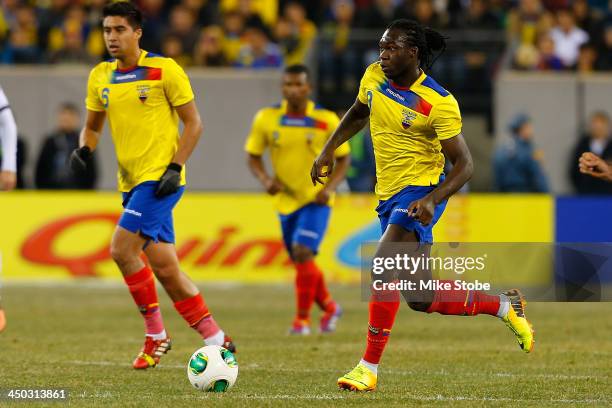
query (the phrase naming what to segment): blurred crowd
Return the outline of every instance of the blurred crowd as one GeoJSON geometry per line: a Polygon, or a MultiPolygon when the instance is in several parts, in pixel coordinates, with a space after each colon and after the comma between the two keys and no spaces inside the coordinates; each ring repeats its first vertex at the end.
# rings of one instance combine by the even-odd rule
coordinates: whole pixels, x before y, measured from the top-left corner
{"type": "MultiPolygon", "coordinates": [[[[479,29],[506,31],[514,66],[519,69],[540,70],[577,69],[583,71],[612,69],[612,14],[606,0],[322,0],[318,1],[250,0],[137,0],[145,16],[142,44],[144,49],[175,58],[183,66],[218,66],[274,67],[303,62],[308,58],[318,34],[332,39],[329,47],[323,51],[323,60],[360,67],[363,63],[348,45],[353,30],[366,29],[379,30],[396,18],[413,18],[433,28],[450,30],[479,29]]],[[[8,63],[91,63],[106,57],[100,29],[101,12],[106,0],[1,0],[0,25],[1,62],[8,63]]]]}
{"type": "Polygon", "coordinates": [[[589,0],[551,0],[547,1],[535,0],[520,0],[518,6],[509,13],[507,26],[508,42],[513,52],[513,64],[516,69],[547,71],[573,70],[585,73],[595,71],[605,71],[612,70],[612,1],[608,7],[607,1],[589,0]]]}

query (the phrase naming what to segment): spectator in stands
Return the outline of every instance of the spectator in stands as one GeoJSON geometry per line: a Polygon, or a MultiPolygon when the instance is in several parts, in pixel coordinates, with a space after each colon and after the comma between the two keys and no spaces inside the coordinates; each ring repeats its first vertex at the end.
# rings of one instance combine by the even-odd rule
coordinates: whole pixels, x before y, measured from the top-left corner
{"type": "MultiPolygon", "coordinates": [[[[88,63],[92,62],[92,56],[89,55],[86,49],[89,42],[102,42],[100,31],[95,31],[95,37],[90,35],[92,30],[87,21],[85,11],[80,5],[73,5],[67,10],[65,18],[61,23],[51,28],[48,35],[48,49],[50,62],[77,62],[88,63]]],[[[96,52],[100,52],[104,48],[96,47],[96,52]]]]}
{"type": "Polygon", "coordinates": [[[184,6],[195,16],[196,20],[196,25],[200,27],[204,27],[215,24],[219,21],[219,15],[217,6],[216,1],[212,0],[182,0],[181,3],[184,6]]]}
{"type": "Polygon", "coordinates": [[[556,71],[563,70],[565,67],[563,63],[559,57],[555,53],[555,45],[550,35],[543,35],[538,39],[538,44],[539,60],[536,69],[538,70],[545,71],[549,70],[556,71]]]}
{"type": "Polygon", "coordinates": [[[599,71],[612,71],[612,21],[607,24],[603,32],[603,43],[598,52],[598,57],[595,63],[595,69],[599,71]]]}
{"type": "Polygon", "coordinates": [[[593,72],[595,69],[595,63],[597,59],[597,50],[595,46],[591,43],[585,43],[580,47],[578,59],[576,66],[577,72],[584,74],[593,72]]]}
{"type": "Polygon", "coordinates": [[[8,41],[2,54],[2,61],[5,63],[13,63],[17,64],[24,63],[28,64],[41,62],[41,52],[38,43],[38,23],[34,8],[28,5],[22,4],[16,10],[14,25],[10,29],[8,41]]]}
{"type": "Polygon", "coordinates": [[[573,0],[572,11],[576,21],[576,25],[587,33],[591,39],[596,38],[598,35],[600,23],[600,16],[590,8],[588,0],[573,0]]]}
{"type": "Polygon", "coordinates": [[[345,91],[350,92],[356,88],[358,79],[362,72],[356,51],[353,47],[349,47],[349,42],[351,30],[351,26],[354,15],[354,5],[352,0],[335,0],[330,11],[331,19],[323,25],[323,33],[326,40],[320,44],[319,61],[319,69],[321,86],[329,92],[340,92],[345,91]]]}
{"type": "Polygon", "coordinates": [[[576,25],[575,18],[570,9],[563,8],[557,11],[557,25],[552,29],[550,33],[555,45],[555,54],[560,58],[564,65],[568,68],[574,67],[577,62],[580,46],[588,42],[589,38],[587,33],[576,25]]]}
{"type": "Polygon", "coordinates": [[[48,41],[49,45],[49,62],[54,63],[85,63],[90,64],[98,60],[103,53],[104,47],[100,30],[89,25],[85,11],[82,7],[74,5],[68,9],[65,19],[61,25],[51,28],[48,41]]]}
{"type": "MultiPolygon", "coordinates": [[[[283,56],[292,55],[297,52],[300,45],[300,41],[299,34],[290,21],[285,16],[280,16],[277,20],[274,30],[274,39],[281,49],[283,56]]],[[[323,55],[323,61],[325,58],[323,55]]]]}
{"type": "Polygon", "coordinates": [[[284,12],[284,16],[291,25],[292,31],[298,40],[297,47],[290,53],[284,55],[286,65],[302,64],[307,61],[317,34],[317,29],[313,22],[307,19],[304,7],[299,3],[295,1],[290,1],[285,7],[284,12]]]}
{"type": "Polygon", "coordinates": [[[488,0],[470,0],[468,7],[464,10],[460,10],[456,14],[451,16],[451,25],[453,28],[464,29],[498,29],[502,26],[499,19],[490,9],[488,0]]]}
{"type": "Polygon", "coordinates": [[[253,26],[247,28],[245,32],[246,43],[242,47],[239,53],[235,66],[239,67],[256,68],[277,68],[281,66],[283,61],[280,49],[277,45],[271,42],[267,33],[264,27],[253,26]]]}
{"type": "Polygon", "coordinates": [[[510,142],[500,147],[495,153],[493,162],[495,181],[495,190],[503,192],[548,192],[549,190],[547,178],[542,168],[542,153],[535,149],[533,141],[533,128],[530,118],[524,114],[518,114],[511,122],[509,126],[512,137],[510,142]]]}
{"type": "Polygon", "coordinates": [[[363,28],[378,29],[389,25],[394,19],[395,6],[393,0],[373,0],[370,5],[359,13],[358,20],[358,25],[363,28]]]}
{"type": "Polygon", "coordinates": [[[552,15],[543,8],[540,0],[520,0],[519,7],[510,11],[508,15],[507,32],[509,45],[513,46],[517,46],[521,44],[535,45],[537,39],[540,34],[548,32],[553,24],[552,15]]]}
{"type": "Polygon", "coordinates": [[[395,10],[394,14],[396,19],[403,18],[415,20],[426,26],[433,28],[443,28],[446,24],[446,16],[439,13],[435,10],[433,0],[405,0],[402,5],[395,10]]]}
{"type": "Polygon", "coordinates": [[[603,181],[584,174],[580,173],[577,163],[581,155],[586,152],[591,152],[607,161],[612,160],[612,142],[610,120],[609,116],[604,111],[598,111],[593,113],[590,119],[589,129],[586,134],[581,137],[574,148],[569,167],[569,176],[575,191],[580,194],[612,194],[612,184],[603,181]]]}
{"type": "Polygon", "coordinates": [[[71,152],[79,146],[80,120],[78,108],[70,103],[63,103],[58,111],[57,124],[57,129],[46,137],[37,161],[35,181],[37,189],[91,189],[95,188],[97,177],[97,166],[94,153],[92,164],[82,176],[77,177],[72,173],[67,165],[71,152]]]}
{"type": "Polygon", "coordinates": [[[244,21],[242,16],[237,12],[229,12],[223,15],[223,27],[224,33],[223,50],[230,64],[234,64],[237,61],[240,50],[244,44],[243,36],[244,32],[244,21]]]}
{"type": "Polygon", "coordinates": [[[140,43],[142,48],[150,52],[157,53],[161,53],[162,34],[165,28],[164,5],[164,0],[142,0],[140,4],[144,19],[142,29],[143,34],[140,43]]]}
{"type": "Polygon", "coordinates": [[[182,45],[182,52],[186,55],[192,55],[194,48],[199,36],[199,33],[195,24],[195,17],[188,8],[182,5],[176,5],[170,13],[169,24],[165,32],[164,37],[171,36],[178,38],[182,45]]]}
{"type": "Polygon", "coordinates": [[[162,40],[161,51],[163,56],[174,59],[180,66],[184,68],[190,66],[192,62],[191,56],[184,51],[183,44],[180,37],[174,34],[167,34],[162,40]]]}
{"type": "MultiPolygon", "coordinates": [[[[278,14],[278,0],[220,0],[219,5],[221,13],[226,14],[230,12],[237,12],[242,15],[251,18],[255,16],[268,27],[272,27],[275,25],[278,14]]],[[[246,23],[249,25],[257,25],[259,22],[252,19],[246,23]]]]}
{"type": "Polygon", "coordinates": [[[218,67],[228,66],[228,61],[223,50],[223,30],[218,26],[214,25],[204,28],[202,31],[194,53],[193,63],[197,66],[218,67]]]}
{"type": "Polygon", "coordinates": [[[36,3],[46,6],[39,7],[39,19],[38,17],[39,25],[39,45],[42,50],[48,50],[48,39],[50,30],[54,27],[60,26],[63,22],[67,11],[70,5],[70,0],[51,0],[47,5],[41,1],[36,3]]]}
{"type": "Polygon", "coordinates": [[[18,8],[20,4],[19,0],[5,0],[0,3],[0,44],[3,46],[7,38],[9,32],[9,28],[15,26],[16,14],[18,8]]]}

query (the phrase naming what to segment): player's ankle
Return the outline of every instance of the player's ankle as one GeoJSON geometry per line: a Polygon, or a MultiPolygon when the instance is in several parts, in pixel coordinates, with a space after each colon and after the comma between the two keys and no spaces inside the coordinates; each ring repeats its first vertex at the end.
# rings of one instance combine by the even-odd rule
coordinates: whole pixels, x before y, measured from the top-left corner
{"type": "Polygon", "coordinates": [[[370,370],[374,375],[377,375],[378,364],[370,363],[363,359],[361,359],[360,362],[360,364],[364,366],[370,370]]]}
{"type": "Polygon", "coordinates": [[[167,338],[167,334],[165,330],[165,329],[161,331],[161,332],[153,334],[147,333],[146,335],[147,337],[151,337],[154,340],[163,340],[167,338]]]}
{"type": "Polygon", "coordinates": [[[212,345],[223,346],[223,345],[225,341],[225,334],[222,329],[217,332],[217,333],[209,337],[205,338],[204,337],[204,341],[205,345],[212,345]]]}

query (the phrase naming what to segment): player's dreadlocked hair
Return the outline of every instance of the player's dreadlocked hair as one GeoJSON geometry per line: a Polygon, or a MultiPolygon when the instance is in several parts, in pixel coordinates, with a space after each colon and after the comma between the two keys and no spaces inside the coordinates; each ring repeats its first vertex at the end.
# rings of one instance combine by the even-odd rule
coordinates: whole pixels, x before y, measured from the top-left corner
{"type": "Polygon", "coordinates": [[[388,30],[393,29],[400,30],[405,33],[410,44],[418,48],[418,56],[421,68],[429,69],[446,48],[446,41],[447,37],[432,29],[424,26],[414,20],[400,19],[392,22],[387,28],[388,30]],[[439,51],[435,57],[433,56],[435,51],[439,51]]]}

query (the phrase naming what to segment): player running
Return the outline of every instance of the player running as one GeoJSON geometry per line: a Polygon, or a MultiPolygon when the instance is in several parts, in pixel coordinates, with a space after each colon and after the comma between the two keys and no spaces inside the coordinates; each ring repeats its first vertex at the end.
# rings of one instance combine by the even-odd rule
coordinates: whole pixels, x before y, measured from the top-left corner
{"type": "Polygon", "coordinates": [[[114,2],[103,9],[103,30],[105,43],[112,60],[98,64],[90,73],[86,100],[87,118],[85,126],[81,133],[80,148],[72,152],[70,164],[76,173],[84,171],[99,140],[107,114],[118,160],[118,186],[123,196],[124,211],[112,238],[111,247],[112,258],[120,269],[131,294],[145,321],[146,336],[144,346],[132,364],[135,369],[144,369],[156,366],[161,358],[171,347],[171,340],[164,327],[154,280],[155,275],[174,303],[176,309],[192,328],[199,332],[207,345],[222,345],[234,352],[235,348],[231,340],[218,326],[194,283],[180,269],[175,247],[172,210],[183,194],[185,187],[185,164],[198,142],[202,126],[188,78],[175,61],[140,49],[139,40],[142,35],[142,13],[130,2],[114,2]],[[140,257],[143,250],[150,265],[145,264],[140,257]],[[179,119],[183,122],[184,130],[179,136],[179,119]]]}
{"type": "MultiPolygon", "coordinates": [[[[369,117],[376,162],[377,178],[376,193],[380,201],[377,209],[383,234],[377,255],[384,252],[382,244],[392,242],[410,242],[429,243],[433,241],[432,228],[443,213],[447,200],[470,179],[473,169],[472,157],[461,133],[462,125],[458,104],[454,97],[422,70],[430,67],[434,51],[444,51],[446,39],[437,32],[409,20],[396,20],[388,27],[380,41],[380,59],[368,67],[361,81],[358,97],[313,165],[311,176],[314,184],[320,177],[332,174],[335,148],[348,140],[365,125],[369,117]],[[442,175],[446,156],[454,167],[447,176],[442,175]]],[[[423,299],[411,300],[409,294],[402,293],[413,310],[429,313],[436,312],[449,315],[468,315],[487,314],[501,318],[516,336],[521,349],[530,353],[534,344],[533,330],[525,317],[525,303],[519,291],[515,289],[498,296],[489,295],[478,291],[447,290],[425,292],[423,299]]],[[[370,391],[376,388],[378,365],[392,328],[399,305],[399,296],[396,291],[392,299],[381,299],[373,294],[369,306],[369,327],[365,354],[357,366],[351,371],[338,379],[339,388],[357,391],[370,391]]]]}
{"type": "Polygon", "coordinates": [[[276,208],[279,214],[283,240],[296,269],[297,314],[290,330],[291,334],[310,335],[310,308],[315,301],[323,312],[319,327],[322,333],[333,332],[342,311],[340,306],[332,299],[326,287],[323,273],[314,261],[326,229],[336,188],[345,176],[350,161],[348,144],[340,144],[331,153],[337,164],[336,172],[323,184],[313,186],[308,176],[310,165],[338,125],[339,119],[335,113],[318,107],[309,98],[312,90],[308,70],[304,65],[292,65],[285,69],[282,81],[282,91],[284,99],[278,106],[261,109],[255,116],[251,131],[246,142],[245,149],[248,154],[248,166],[267,192],[275,198],[276,208]],[[262,154],[269,148],[274,175],[269,175],[264,166],[262,154]]]}

